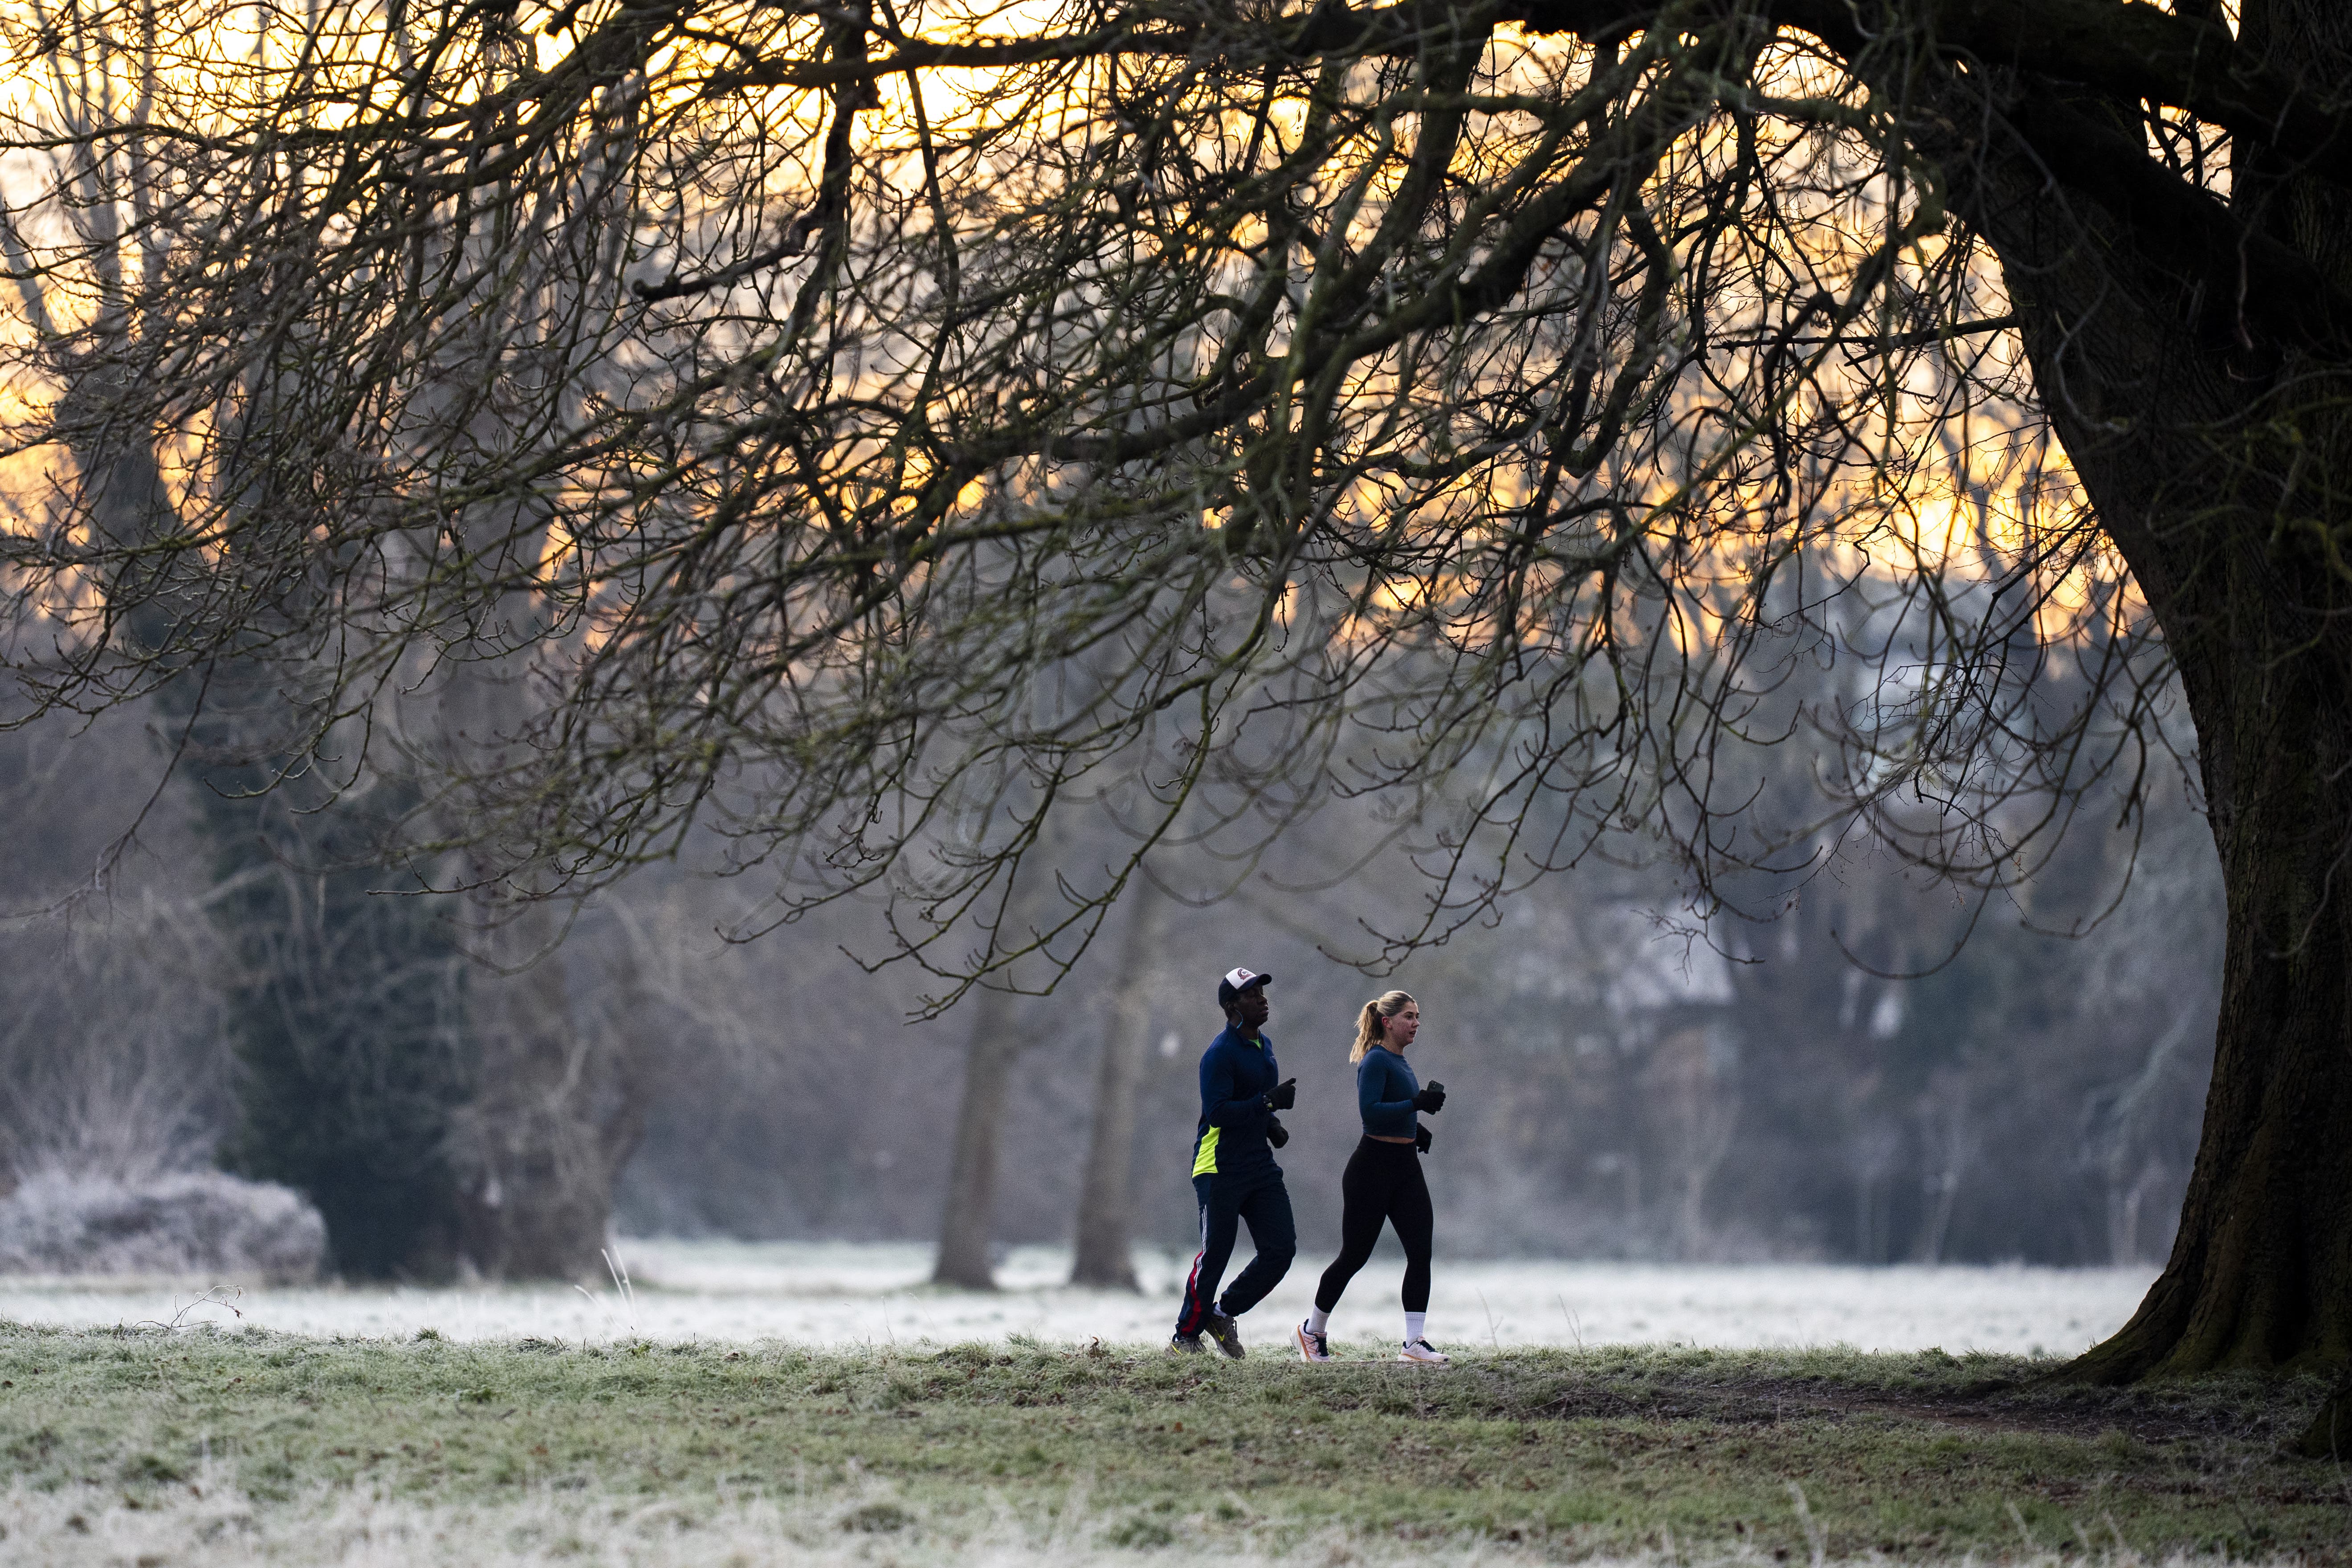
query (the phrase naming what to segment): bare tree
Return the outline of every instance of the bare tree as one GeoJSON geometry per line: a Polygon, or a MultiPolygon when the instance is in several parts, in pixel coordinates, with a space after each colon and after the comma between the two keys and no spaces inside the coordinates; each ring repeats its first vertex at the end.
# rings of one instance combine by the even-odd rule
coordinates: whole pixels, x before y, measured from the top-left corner
{"type": "Polygon", "coordinates": [[[1673,1232],[1676,1249],[1685,1258],[1706,1257],[1710,1242],[1706,1209],[1708,1186],[1730,1152],[1742,1104],[1732,1032],[1718,1023],[1689,1025],[1667,1032],[1654,1046],[1643,1077],[1675,1183],[1673,1232]]]}
{"type": "Polygon", "coordinates": [[[2119,1267],[2139,1262],[2146,1254],[2144,1209],[2149,1194],[2173,1184],[2172,1152],[2167,1148],[2164,1129],[2168,1100],[2177,1100],[2196,1088],[2198,1026],[2207,1021],[2200,1012],[2184,1012],[2149,1045],[2137,1073],[2093,1095],[2084,1109],[2084,1162],[2105,1185],[2109,1260],[2119,1267]]]}
{"type": "MultiPolygon", "coordinates": [[[[221,908],[268,931],[255,1004],[268,1045],[246,1051],[248,1075],[289,1075],[377,1127],[417,1119],[351,1097],[371,1079],[428,1077],[422,1061],[339,1062],[394,994],[355,979],[415,958],[363,952],[443,916],[480,963],[461,990],[466,1018],[418,1020],[389,1055],[431,1056],[415,1042],[457,1031],[478,1101],[452,1124],[429,1117],[399,1144],[398,1163],[460,1167],[467,1224],[416,1255],[362,1242],[351,1207],[322,1195],[348,1266],[429,1273],[446,1267],[452,1248],[491,1275],[591,1273],[609,1223],[611,1188],[635,1112],[612,1106],[632,1079],[616,1038],[576,1027],[559,968],[538,964],[560,938],[566,918],[446,851],[477,837],[462,791],[421,804],[410,844],[363,841],[355,831],[265,834],[258,795],[286,778],[303,782],[290,824],[341,816],[343,799],[394,793],[420,760],[446,777],[495,770],[532,705],[520,657],[544,633],[528,593],[495,600],[468,637],[402,670],[425,701],[386,704],[342,684],[316,645],[274,658],[278,638],[299,638],[315,577],[299,568],[226,611],[170,564],[187,541],[172,491],[187,481],[167,437],[123,426],[120,376],[139,374],[169,306],[160,285],[184,205],[170,171],[98,132],[118,119],[142,122],[169,93],[168,75],[215,43],[173,31],[188,19],[143,5],[31,14],[45,58],[31,108],[52,126],[37,180],[56,200],[7,210],[0,227],[27,330],[25,366],[76,436],[55,445],[67,460],[12,496],[27,517],[102,530],[99,639],[80,653],[123,651],[178,731],[179,764],[221,797],[211,813],[226,855],[278,858],[283,900],[231,900],[221,908]],[[468,911],[383,909],[323,890],[388,857],[411,868],[469,891],[468,911]],[[366,736],[404,720],[404,747],[369,747],[366,736]],[[191,626],[235,631],[192,658],[191,626]],[[307,714],[302,698],[337,692],[307,714]],[[299,1021],[279,1017],[294,992],[299,1021]]],[[[323,1166],[287,1153],[284,1120],[264,1112],[239,1141],[238,1158],[290,1180],[331,1184],[390,1221],[447,1232],[446,1217],[340,1128],[323,1166]]],[[[438,362],[420,365],[428,416],[466,426],[481,395],[468,373],[535,297],[528,287],[503,311],[454,325],[438,362]]],[[[270,442],[275,383],[247,366],[228,375],[211,411],[228,446],[270,442]]],[[[223,477],[213,497],[245,526],[266,530],[284,498],[266,463],[223,477]]],[[[493,221],[435,235],[428,268],[478,264],[516,242],[493,221]]],[[[339,18],[315,6],[281,42],[316,65],[343,42],[339,18]]],[[[493,502],[470,510],[492,552],[543,544],[493,502]]],[[[403,878],[376,876],[371,894],[402,891],[403,878]]]]}
{"type": "Polygon", "coordinates": [[[1918,1260],[1931,1265],[1943,1262],[1954,1209],[1963,1185],[1983,1151],[1964,1083],[1944,1078],[1931,1084],[1916,1108],[1924,1160],[1921,1172],[1926,1212],[1915,1250],[1918,1260]]]}
{"type": "Polygon", "coordinates": [[[1025,1043],[1019,1031],[1018,997],[1002,988],[985,989],[971,1008],[971,1034],[964,1058],[964,1085],[955,1125],[954,1142],[932,1278],[935,1282],[975,1289],[996,1289],[990,1249],[1011,1075],[1025,1043]]]}
{"type": "MultiPolygon", "coordinates": [[[[1627,831],[1655,830],[1686,859],[1704,911],[1722,867],[1793,868],[1855,832],[1987,894],[2032,875],[2087,798],[2126,817],[2166,752],[2163,707],[2184,692],[2231,897],[2230,973],[2205,1137],[2171,1264],[2133,1323],[2084,1363],[2096,1376],[2342,1358],[2352,1338],[2348,908],[2332,880],[2352,835],[2337,528],[2352,294],[2336,261],[2352,209],[2335,86],[2352,59],[2352,23],[2320,0],[2178,8],[1748,0],[1226,7],[1165,0],[1011,14],[947,3],[826,10],[631,0],[547,9],[322,7],[309,32],[191,0],[161,12],[157,100],[79,131],[26,118],[11,144],[119,146],[156,190],[152,321],[120,342],[63,327],[103,398],[54,395],[55,342],[29,359],[22,443],[188,453],[173,534],[137,553],[69,519],[7,541],[22,673],[44,701],[93,703],[229,643],[304,585],[271,646],[310,669],[315,732],[422,651],[516,637],[499,608],[527,595],[543,703],[472,790],[468,837],[533,893],[614,877],[702,817],[776,865],[803,901],[887,887],[915,915],[897,930],[954,994],[1033,955],[1063,965],[1196,795],[1243,852],[1335,792],[1381,792],[1433,875],[1426,907],[1386,933],[1395,958],[1627,831]],[[975,949],[1059,795],[1130,784],[1134,855],[1063,884],[1062,910],[975,949]],[[1744,746],[1782,732],[1827,750],[1814,820],[1759,834],[1744,746]],[[194,596],[159,650],[111,637],[151,579],[194,596]],[[1774,719],[1771,696],[1801,660],[1848,670],[1850,696],[1774,719]],[[92,572],[118,584],[95,611],[70,588],[92,572]]],[[[80,199],[59,183],[26,199],[25,275],[82,277],[94,245],[30,220],[80,199]]]]}
{"type": "MultiPolygon", "coordinates": [[[[0,1177],[10,1184],[43,1172],[133,1184],[205,1165],[216,1141],[226,1076],[220,1058],[220,973],[230,962],[194,900],[146,889],[89,917],[83,930],[56,931],[38,962],[15,975],[0,1035],[0,1072],[9,1086],[0,1115],[0,1177]]],[[[20,957],[40,952],[32,942],[18,942],[20,957]]]]}
{"type": "Polygon", "coordinates": [[[1133,1169],[1137,1087],[1148,1043],[1151,987],[1160,974],[1160,941],[1169,902],[1147,876],[1130,895],[1127,931],[1110,983],[1097,1068],[1092,1119],[1076,1216],[1072,1284],[1126,1290],[1139,1289],[1132,1256],[1134,1225],[1133,1169]]]}
{"type": "MultiPolygon", "coordinates": [[[[633,941],[603,988],[617,1001],[601,1018],[584,1016],[563,940],[576,908],[530,896],[545,868],[533,861],[503,877],[481,863],[478,851],[461,876],[459,944],[475,962],[467,976],[466,1030],[473,1090],[452,1121],[449,1155],[462,1184],[463,1253],[470,1266],[494,1278],[593,1278],[604,1266],[615,1182],[641,1136],[656,1042],[645,1035],[633,941]]],[[[495,769],[503,748],[528,720],[529,699],[520,658],[483,657],[461,663],[446,677],[420,743],[451,775],[495,769]]],[[[463,844],[467,795],[457,788],[440,805],[445,842],[463,844]]]]}
{"type": "MultiPolygon", "coordinates": [[[[983,990],[973,1007],[933,1276],[936,1282],[979,1289],[995,1289],[991,1254],[1002,1153],[1009,1131],[1008,1117],[1031,1097],[1013,1093],[1013,1076],[1018,1061],[1033,1042],[1024,1026],[1020,994],[1009,972],[983,990]]],[[[1034,941],[1035,923],[1050,917],[1064,872],[1062,856],[1069,845],[1066,817],[1054,817],[1045,826],[1042,836],[1045,857],[1033,861],[1003,908],[1000,924],[984,930],[983,935],[1016,950],[1034,941]]]]}
{"type": "Polygon", "coordinates": [[[1880,1190],[1895,1169],[1901,1148],[1901,1133],[1885,1122],[1873,1121],[1861,1127],[1848,1142],[1846,1163],[1854,1179],[1854,1258],[1868,1264],[1888,1261],[1888,1226],[1881,1221],[1880,1190]]]}

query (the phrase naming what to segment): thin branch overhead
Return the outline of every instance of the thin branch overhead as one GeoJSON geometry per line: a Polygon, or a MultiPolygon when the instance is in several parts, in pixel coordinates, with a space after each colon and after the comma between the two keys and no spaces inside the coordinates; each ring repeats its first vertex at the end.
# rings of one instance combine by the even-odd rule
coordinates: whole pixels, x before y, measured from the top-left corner
{"type": "MultiPolygon", "coordinates": [[[[1032,957],[1066,966],[1155,844],[1189,835],[1238,858],[1335,796],[1375,795],[1431,878],[1423,907],[1381,935],[1387,962],[1480,917],[1524,881],[1626,839],[1685,858],[1704,908],[1724,866],[1800,865],[1850,827],[1987,888],[2025,875],[2081,797],[2160,739],[2168,672],[2036,407],[2005,289],[1956,207],[1974,161],[2035,142],[2034,107],[1979,63],[2030,38],[2063,53],[2081,4],[1920,5],[1867,37],[1843,4],[1065,5],[1058,8],[619,1],[511,10],[324,3],[301,13],[175,0],[147,5],[149,52],[111,49],[131,10],[0,26],[15,79],[0,127],[9,270],[40,305],[8,337],[10,484],[29,523],[0,537],[16,671],[39,707],[101,707],[216,658],[268,663],[314,748],[355,729],[428,778],[415,839],[543,894],[599,886],[708,826],[780,877],[779,919],[867,889],[889,894],[904,952],[961,988],[1032,957]],[[425,743],[405,718],[459,668],[522,653],[534,701],[514,730],[425,743]],[[1008,889],[1053,810],[1111,809],[1135,842],[1124,864],[1058,868],[1047,914],[1011,916],[1008,889]],[[1792,740],[1820,776],[1816,817],[1759,838],[1754,758],[1792,740]],[[1831,701],[1790,697],[1796,660],[1853,672],[1831,701]],[[2052,661],[2087,677],[2049,697],[2052,661]]],[[[2185,110],[2184,135],[2299,137],[2317,167],[2341,163],[2336,115],[2272,80],[2212,25],[2133,6],[2122,50],[2083,58],[2084,78],[2185,110]]],[[[2214,195],[2168,174],[2185,211],[2214,195]]]]}

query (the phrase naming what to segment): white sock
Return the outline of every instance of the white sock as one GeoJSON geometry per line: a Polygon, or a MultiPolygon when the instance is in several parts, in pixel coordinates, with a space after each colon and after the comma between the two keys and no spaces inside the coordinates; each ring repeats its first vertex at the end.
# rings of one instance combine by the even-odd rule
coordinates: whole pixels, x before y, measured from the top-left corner
{"type": "Polygon", "coordinates": [[[1310,1310],[1305,1325],[1307,1331],[1316,1334],[1322,1334],[1328,1330],[1328,1313],[1318,1307],[1310,1310]]]}
{"type": "Polygon", "coordinates": [[[1421,1341],[1424,1338],[1426,1312],[1407,1311],[1404,1315],[1405,1321],[1405,1343],[1409,1345],[1421,1341]]]}

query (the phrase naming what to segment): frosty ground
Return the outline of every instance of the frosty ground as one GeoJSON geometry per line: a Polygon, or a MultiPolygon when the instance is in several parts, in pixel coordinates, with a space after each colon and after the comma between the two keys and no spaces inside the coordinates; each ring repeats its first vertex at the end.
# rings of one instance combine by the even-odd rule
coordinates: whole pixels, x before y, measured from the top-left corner
{"type": "MultiPolygon", "coordinates": [[[[244,1280],[234,1298],[203,1299],[208,1278],[95,1283],[0,1279],[0,1320],[76,1327],[209,1321],[304,1335],[409,1338],[427,1328],[452,1341],[493,1342],[532,1337],[574,1344],[768,1340],[833,1348],[1032,1340],[1045,1344],[1150,1344],[1165,1338],[1185,1257],[1139,1254],[1144,1295],[1068,1289],[1066,1250],[1021,1248],[1005,1259],[998,1293],[939,1290],[924,1285],[930,1256],[921,1246],[635,1240],[618,1243],[615,1269],[593,1289],[556,1287],[477,1289],[267,1288],[244,1280]]],[[[1430,1321],[1433,1336],[1456,1348],[1678,1343],[1727,1350],[1844,1345],[1860,1350],[2072,1354],[2124,1323],[2152,1279],[2153,1269],[1657,1265],[1440,1260],[1430,1321]]],[[[1334,1323],[1341,1337],[1371,1341],[1395,1329],[1397,1261],[1381,1255],[1365,1270],[1334,1323]]],[[[1303,1263],[1246,1324],[1253,1340],[1274,1348],[1306,1309],[1315,1270],[1303,1263]]]]}
{"type": "Polygon", "coordinates": [[[2352,1561],[2352,1492],[2338,1467],[2282,1453],[2322,1394],[2317,1384],[2237,1379],[2111,1392],[2051,1382],[2063,1357],[2123,1321],[2147,1281],[2134,1272],[1456,1264],[1443,1269],[1433,1315],[1461,1359],[1438,1371],[1388,1361],[1389,1265],[1375,1263],[1340,1321],[1343,1365],[1303,1367],[1278,1342],[1304,1282],[1252,1316],[1259,1352],[1240,1364],[1161,1352],[1174,1258],[1152,1258],[1141,1298],[1066,1289],[1058,1255],[1016,1254],[996,1295],[929,1289],[919,1248],[632,1243],[603,1289],[261,1289],[203,1298],[203,1281],[12,1282],[0,1296],[0,1554],[54,1564],[818,1563],[1299,1564],[1582,1561],[1681,1563],[2352,1561]]]}
{"type": "Polygon", "coordinates": [[[1237,1363],[1150,1350],[981,1344],[826,1351],[794,1345],[330,1341],[252,1331],[0,1328],[0,1521],[9,1561],[99,1564],[986,1563],[1300,1564],[1612,1561],[1674,1563],[1979,1562],[2347,1561],[2352,1535],[2342,1470],[2282,1452],[2321,1395],[2317,1384],[2236,1378],[2116,1392],[2050,1383],[2054,1359],[1784,1351],[1483,1349],[1441,1370],[1362,1353],[1324,1368],[1265,1354],[1237,1363]]]}

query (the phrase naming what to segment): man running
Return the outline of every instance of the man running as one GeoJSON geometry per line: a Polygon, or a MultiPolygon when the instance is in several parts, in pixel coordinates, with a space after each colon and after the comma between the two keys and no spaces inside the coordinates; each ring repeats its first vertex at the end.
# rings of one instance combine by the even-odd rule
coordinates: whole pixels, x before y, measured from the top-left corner
{"type": "Polygon", "coordinates": [[[1170,1351],[1202,1353],[1204,1333],[1231,1359],[1245,1355],[1234,1319],[1264,1299],[1286,1272],[1296,1250],[1296,1231],[1283,1176],[1271,1153],[1288,1139],[1274,1113],[1296,1103],[1296,1080],[1279,1079],[1276,1057],[1261,1027],[1271,1014],[1265,992],[1271,976],[1237,967],[1221,980],[1217,996],[1228,1022],[1202,1058],[1199,1073],[1202,1103],[1192,1169],[1202,1243],[1186,1286],[1170,1351]],[[1243,1221],[1247,1223],[1256,1256],[1218,1300],[1218,1288],[1243,1221]]]}

